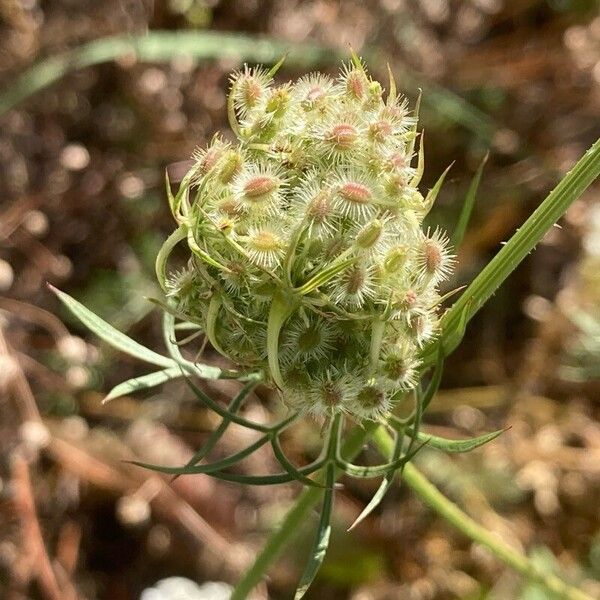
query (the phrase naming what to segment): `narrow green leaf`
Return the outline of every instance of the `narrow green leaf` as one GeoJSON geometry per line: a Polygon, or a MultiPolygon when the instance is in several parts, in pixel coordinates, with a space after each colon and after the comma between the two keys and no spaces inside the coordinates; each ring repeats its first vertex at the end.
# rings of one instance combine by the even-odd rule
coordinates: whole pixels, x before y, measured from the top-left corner
{"type": "Polygon", "coordinates": [[[202,465],[186,465],[179,467],[175,467],[151,464],[138,461],[126,461],[136,465],[151,470],[168,474],[178,475],[197,474],[209,474],[215,471],[220,471],[233,465],[239,462],[250,455],[264,445],[269,441],[269,435],[263,435],[257,440],[242,450],[219,461],[202,465]]]}
{"type": "MultiPolygon", "coordinates": [[[[230,600],[245,600],[250,594],[252,589],[259,583],[269,567],[276,559],[290,542],[293,534],[307,519],[311,509],[320,499],[321,490],[312,488],[305,488],[294,505],[285,516],[281,524],[270,535],[266,544],[256,556],[253,563],[242,576],[236,585],[230,600]]],[[[358,454],[363,446],[378,428],[378,424],[374,422],[367,422],[361,427],[354,427],[345,437],[341,454],[352,459],[358,454]]],[[[306,467],[301,471],[307,475],[306,467]]],[[[284,477],[291,477],[286,473],[284,477]]]]}
{"type": "Polygon", "coordinates": [[[424,138],[424,131],[421,131],[419,144],[419,148],[417,166],[415,174],[411,180],[410,185],[415,187],[418,186],[421,181],[424,172],[425,166],[424,138]]]}
{"type": "MultiPolygon", "coordinates": [[[[371,499],[360,514],[348,529],[348,531],[352,530],[373,512],[379,505],[392,485],[396,474],[397,469],[390,469],[386,474],[380,485],[371,499]]],[[[389,461],[393,464],[398,460],[402,452],[402,448],[404,436],[402,432],[397,432],[394,444],[394,448],[389,461]]]]}
{"type": "Polygon", "coordinates": [[[267,74],[268,79],[273,79],[273,78],[279,70],[284,63],[288,55],[287,51],[270,69],[267,74]]]}
{"type": "Polygon", "coordinates": [[[467,452],[477,448],[495,439],[503,433],[506,429],[498,430],[478,437],[462,440],[454,440],[436,436],[420,431],[414,437],[414,430],[410,428],[407,431],[407,435],[426,443],[430,447],[450,453],[458,453],[467,452]]]}
{"type": "Polygon", "coordinates": [[[286,456],[282,449],[278,435],[276,434],[272,436],[271,443],[273,451],[277,460],[287,473],[288,473],[298,481],[309,487],[314,487],[323,488],[324,486],[320,483],[309,478],[302,473],[286,456]]]}
{"type": "Polygon", "coordinates": [[[397,95],[397,91],[395,79],[389,63],[386,64],[387,68],[389,81],[389,88],[386,103],[387,106],[391,106],[395,102],[397,95]]]}
{"type": "Polygon", "coordinates": [[[303,597],[313,581],[325,557],[329,543],[331,530],[331,517],[333,504],[333,500],[335,477],[335,467],[332,463],[328,463],[326,469],[325,488],[322,509],[316,536],[311,551],[311,555],[308,563],[302,576],[293,600],[299,600],[303,597]]]}
{"type": "Polygon", "coordinates": [[[186,373],[194,375],[204,379],[209,379],[232,378],[248,380],[256,380],[260,378],[257,374],[248,375],[243,375],[236,371],[230,371],[202,363],[189,361],[184,358],[176,341],[175,327],[175,319],[176,315],[171,312],[172,307],[158,300],[150,299],[150,301],[154,302],[163,308],[163,338],[168,352],[171,357],[186,373]]]}
{"type": "Polygon", "coordinates": [[[201,249],[196,240],[191,229],[188,229],[187,234],[187,238],[189,247],[191,251],[203,261],[209,265],[214,267],[226,273],[231,273],[230,269],[220,263],[211,257],[208,253],[201,249]]]}
{"type": "Polygon", "coordinates": [[[236,111],[235,105],[236,89],[237,91],[238,80],[234,80],[229,91],[227,98],[227,112],[228,122],[230,127],[236,138],[240,138],[240,127],[236,111]]]}
{"type": "Polygon", "coordinates": [[[53,292],[70,312],[95,334],[113,347],[141,360],[156,365],[167,368],[177,366],[175,362],[171,359],[163,356],[143,346],[119,331],[92,312],[80,303],[67,294],[48,284],[49,289],[53,292]]]}
{"type": "Polygon", "coordinates": [[[186,377],[186,381],[188,385],[192,390],[199,401],[221,416],[247,428],[262,432],[268,432],[272,430],[272,427],[259,424],[248,420],[236,414],[229,412],[227,408],[223,407],[212,399],[199,388],[193,384],[189,377],[186,377]]]}
{"type": "MultiPolygon", "coordinates": [[[[219,471],[215,471],[206,474],[212,477],[225,481],[242,484],[262,486],[279,485],[295,481],[295,476],[291,475],[287,472],[262,475],[247,475],[235,473],[226,473],[219,471]]],[[[315,472],[323,467],[324,462],[321,460],[298,470],[304,475],[307,475],[315,472]]],[[[318,493],[318,488],[313,487],[309,489],[318,493]]]]}
{"type": "Polygon", "coordinates": [[[218,317],[222,304],[222,300],[220,294],[214,292],[211,299],[210,298],[209,306],[206,317],[205,333],[213,348],[223,356],[228,358],[227,352],[222,348],[218,340],[216,331],[218,326],[218,317]]]}
{"type": "Polygon", "coordinates": [[[248,485],[263,486],[280,485],[293,482],[295,478],[287,472],[270,475],[247,475],[235,473],[212,472],[207,474],[209,476],[220,480],[239,484],[248,485]]]}
{"type": "Polygon", "coordinates": [[[269,312],[267,331],[267,356],[269,368],[274,382],[279,388],[284,388],[283,378],[281,374],[279,360],[279,338],[281,329],[283,325],[295,309],[296,305],[292,299],[285,298],[279,292],[273,298],[269,312]]]}
{"type": "Polygon", "coordinates": [[[471,182],[461,208],[459,218],[451,239],[451,244],[455,250],[460,246],[464,237],[472,212],[475,202],[478,189],[481,179],[484,167],[489,157],[489,153],[486,153],[479,166],[471,182]]]}
{"type": "Polygon", "coordinates": [[[176,366],[124,381],[113,388],[102,401],[102,404],[119,397],[131,394],[138,391],[155,387],[166,382],[183,376],[181,368],[176,366]]]}
{"type": "Polygon", "coordinates": [[[424,204],[425,214],[427,214],[431,209],[440,191],[446,176],[449,171],[453,165],[453,163],[447,167],[430,190],[424,200],[424,204]]]}
{"type": "Polygon", "coordinates": [[[347,267],[351,265],[356,261],[355,257],[344,260],[338,260],[315,275],[311,279],[295,290],[297,293],[304,295],[308,294],[313,291],[318,287],[323,285],[332,279],[336,275],[347,267]]]}
{"type": "Polygon", "coordinates": [[[172,251],[178,243],[187,237],[187,229],[184,225],[180,225],[166,240],[158,252],[155,264],[155,269],[158,280],[164,292],[167,292],[167,288],[166,284],[167,278],[166,271],[167,261],[172,251]]]}
{"type": "Polygon", "coordinates": [[[176,205],[175,197],[173,195],[170,181],[167,169],[165,169],[165,186],[168,202],[171,212],[174,218],[178,213],[178,208],[176,205]]]}
{"type": "Polygon", "coordinates": [[[437,361],[430,381],[423,395],[422,402],[424,412],[427,409],[432,400],[439,389],[444,369],[444,355],[442,347],[440,345],[437,361]]]}
{"type": "Polygon", "coordinates": [[[336,462],[339,467],[350,476],[363,479],[374,478],[385,476],[391,471],[397,471],[405,464],[411,460],[427,443],[427,440],[411,451],[407,451],[406,454],[394,461],[385,464],[373,466],[359,466],[343,460],[337,460],[336,462]]]}
{"type": "MultiPolygon", "coordinates": [[[[495,257],[486,265],[442,319],[442,335],[437,343],[442,343],[455,332],[466,311],[466,323],[475,315],[518,265],[536,245],[553,225],[595,180],[600,174],[600,138],[591,147],[565,176],[521,227],[501,249],[495,257]]],[[[435,360],[435,344],[433,344],[424,356],[425,363],[435,360]]],[[[456,347],[457,342],[447,343],[445,352],[450,352],[456,347]]]]}
{"type": "Polygon", "coordinates": [[[406,149],[406,154],[409,161],[412,159],[417,133],[418,120],[419,116],[420,108],[422,97],[422,91],[423,90],[419,89],[419,93],[416,100],[415,107],[413,112],[414,124],[412,127],[410,132],[411,136],[406,149]]]}
{"type": "MultiPolygon", "coordinates": [[[[186,465],[186,467],[195,465],[206,456],[210,453],[227,429],[231,422],[229,416],[223,417],[219,427],[212,432],[207,441],[193,456],[186,465]]],[[[245,385],[239,393],[235,396],[227,407],[228,413],[232,414],[236,414],[249,394],[253,391],[257,384],[257,381],[251,381],[245,385]]]]}

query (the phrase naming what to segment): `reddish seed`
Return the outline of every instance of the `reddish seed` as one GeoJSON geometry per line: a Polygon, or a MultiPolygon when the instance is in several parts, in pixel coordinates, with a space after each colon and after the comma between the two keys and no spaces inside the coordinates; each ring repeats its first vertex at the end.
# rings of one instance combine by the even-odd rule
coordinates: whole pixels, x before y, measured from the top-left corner
{"type": "Polygon", "coordinates": [[[244,187],[244,192],[245,196],[251,199],[258,199],[276,190],[279,186],[279,182],[276,178],[264,175],[254,177],[247,181],[244,187]]]}
{"type": "Polygon", "coordinates": [[[388,121],[380,120],[370,125],[370,132],[373,138],[378,141],[381,142],[385,141],[392,133],[392,129],[391,125],[388,121]]]}
{"type": "Polygon", "coordinates": [[[407,164],[406,155],[399,153],[395,153],[389,158],[390,165],[394,168],[399,169],[403,169],[408,166],[407,164]]]}
{"type": "Polygon", "coordinates": [[[206,152],[201,162],[200,168],[199,170],[204,174],[208,173],[212,169],[223,154],[223,150],[219,148],[209,148],[206,152]]]}
{"type": "Polygon", "coordinates": [[[366,92],[365,85],[364,77],[359,71],[354,71],[348,74],[346,86],[348,91],[357,99],[362,99],[366,92]]]}
{"type": "Polygon", "coordinates": [[[423,246],[425,265],[427,272],[431,273],[435,273],[439,268],[442,262],[442,252],[438,245],[431,240],[427,240],[423,246]]]}
{"type": "Polygon", "coordinates": [[[357,204],[366,204],[371,200],[372,196],[371,190],[366,185],[356,182],[348,182],[339,188],[339,193],[344,199],[357,204]]]}
{"type": "Polygon", "coordinates": [[[227,197],[219,203],[219,209],[223,212],[230,216],[238,216],[240,213],[240,208],[237,202],[231,197],[227,197]]]}
{"type": "Polygon", "coordinates": [[[332,128],[327,138],[339,148],[342,149],[348,149],[353,145],[358,135],[357,129],[353,125],[341,123],[332,128]]]}

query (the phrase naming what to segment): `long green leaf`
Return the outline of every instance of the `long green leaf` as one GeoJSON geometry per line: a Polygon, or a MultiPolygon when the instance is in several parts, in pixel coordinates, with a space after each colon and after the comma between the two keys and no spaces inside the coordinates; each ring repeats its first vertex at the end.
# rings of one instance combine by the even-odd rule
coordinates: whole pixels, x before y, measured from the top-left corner
{"type": "Polygon", "coordinates": [[[484,167],[489,157],[489,153],[486,153],[479,166],[471,182],[461,208],[458,221],[451,239],[451,245],[456,250],[461,244],[468,226],[475,202],[478,188],[480,183],[484,167]]]}
{"type": "MultiPolygon", "coordinates": [[[[230,600],[244,600],[250,595],[251,591],[261,580],[265,572],[290,542],[292,537],[305,521],[312,507],[316,505],[323,491],[313,487],[305,488],[294,505],[286,515],[279,527],[275,529],[262,550],[258,553],[254,562],[237,583],[230,600]]],[[[356,427],[346,436],[341,453],[350,459],[357,455],[373,433],[378,428],[378,424],[369,421],[362,427],[356,427]]]]}
{"type": "Polygon", "coordinates": [[[248,428],[251,429],[262,432],[267,432],[272,430],[272,427],[262,425],[246,419],[236,414],[229,412],[227,408],[223,407],[212,399],[199,388],[193,384],[189,377],[186,377],[186,381],[191,390],[193,391],[199,401],[218,414],[222,417],[227,418],[233,422],[248,428]]]}
{"type": "MultiPolygon", "coordinates": [[[[521,227],[477,276],[442,319],[442,335],[437,343],[445,343],[445,352],[451,352],[458,343],[449,339],[460,325],[462,317],[467,322],[475,315],[518,265],[535,247],[549,229],[553,226],[569,207],[596,179],[600,174],[600,138],[591,147],[565,176],[521,227]]],[[[425,364],[435,360],[435,344],[424,354],[425,364]]]]}
{"type": "MultiPolygon", "coordinates": [[[[381,502],[392,485],[398,469],[389,469],[376,492],[360,514],[348,529],[348,531],[352,530],[373,512],[381,502]]],[[[402,432],[397,432],[394,444],[394,448],[390,458],[390,462],[394,463],[401,455],[404,436],[402,432]]]]}
{"type": "MultiPolygon", "coordinates": [[[[231,422],[229,415],[223,417],[219,427],[212,432],[207,441],[193,456],[185,466],[192,466],[196,464],[210,453],[227,429],[231,422]]],[[[245,385],[242,389],[231,401],[227,408],[228,414],[235,414],[239,409],[247,397],[256,386],[256,381],[251,381],[245,385]]]]}
{"type": "MultiPolygon", "coordinates": [[[[207,474],[212,477],[225,481],[236,483],[251,485],[262,486],[278,485],[291,482],[296,481],[296,477],[286,472],[272,474],[258,475],[247,475],[235,473],[227,473],[219,471],[214,471],[207,474]]],[[[322,460],[298,469],[304,476],[315,472],[323,467],[324,462],[322,460]]],[[[309,488],[316,491],[319,488],[309,488]]]]}
{"type": "Polygon", "coordinates": [[[459,453],[471,451],[495,439],[503,433],[505,429],[498,430],[478,437],[462,440],[455,440],[436,436],[420,431],[414,437],[414,430],[408,429],[406,434],[412,437],[426,443],[431,447],[440,450],[451,453],[459,453]]]}
{"type": "Polygon", "coordinates": [[[430,211],[440,191],[446,176],[453,165],[454,164],[450,164],[443,172],[438,179],[434,185],[429,191],[427,195],[424,200],[424,205],[426,213],[430,211]]]}
{"type": "Polygon", "coordinates": [[[314,487],[323,488],[324,486],[320,483],[309,478],[302,473],[287,457],[282,449],[278,435],[277,434],[272,437],[271,442],[272,448],[276,458],[279,463],[284,469],[284,470],[298,481],[309,487],[314,487]]]}
{"type": "Polygon", "coordinates": [[[315,577],[325,557],[329,543],[331,530],[331,516],[333,504],[333,500],[335,477],[335,466],[330,462],[326,468],[325,488],[322,509],[316,536],[312,547],[309,561],[302,576],[293,600],[300,600],[305,594],[315,577]]]}
{"type": "Polygon", "coordinates": [[[95,334],[113,347],[126,353],[143,361],[163,367],[168,368],[177,366],[177,363],[171,359],[163,356],[143,346],[119,331],[67,294],[48,284],[49,289],[53,292],[70,312],[95,334]]]}
{"type": "Polygon", "coordinates": [[[337,465],[350,476],[363,479],[374,478],[385,476],[392,471],[398,471],[416,455],[420,451],[422,447],[428,443],[426,439],[424,442],[412,450],[408,449],[405,455],[390,463],[374,466],[363,466],[355,465],[345,461],[339,461],[337,465]]]}
{"type": "Polygon", "coordinates": [[[155,387],[168,381],[184,376],[180,366],[176,366],[124,381],[113,388],[101,402],[104,404],[116,398],[134,393],[135,392],[155,387]]]}
{"type": "Polygon", "coordinates": [[[168,474],[178,475],[199,474],[207,474],[227,468],[239,462],[266,444],[269,440],[269,435],[263,435],[257,440],[242,450],[219,461],[203,465],[191,465],[178,467],[174,467],[150,464],[138,461],[127,461],[133,464],[151,470],[168,474]]]}
{"type": "Polygon", "coordinates": [[[167,261],[172,251],[178,243],[187,237],[187,229],[184,225],[180,225],[174,232],[169,235],[158,252],[155,264],[155,269],[158,280],[164,292],[167,292],[167,274],[166,276],[167,261]]]}

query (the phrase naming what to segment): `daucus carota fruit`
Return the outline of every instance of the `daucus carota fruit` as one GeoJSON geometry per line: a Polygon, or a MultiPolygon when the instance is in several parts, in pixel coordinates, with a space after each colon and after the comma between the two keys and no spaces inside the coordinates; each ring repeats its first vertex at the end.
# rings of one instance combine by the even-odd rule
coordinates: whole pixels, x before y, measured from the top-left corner
{"type": "Polygon", "coordinates": [[[424,232],[421,225],[432,204],[417,189],[423,168],[421,151],[418,165],[413,166],[417,121],[392,81],[385,99],[380,83],[371,79],[361,61],[354,56],[335,80],[319,73],[277,86],[270,71],[247,67],[232,77],[228,111],[236,142],[216,136],[208,147],[194,153],[195,164],[182,184],[173,213],[186,232],[191,255],[186,269],[173,274],[164,285],[179,314],[201,325],[215,349],[237,364],[263,373],[265,379],[280,390],[283,401],[298,411],[323,416],[344,412],[361,419],[373,419],[389,411],[397,397],[416,385],[420,348],[438,333],[438,285],[451,274],[454,263],[443,231],[424,232]]]}

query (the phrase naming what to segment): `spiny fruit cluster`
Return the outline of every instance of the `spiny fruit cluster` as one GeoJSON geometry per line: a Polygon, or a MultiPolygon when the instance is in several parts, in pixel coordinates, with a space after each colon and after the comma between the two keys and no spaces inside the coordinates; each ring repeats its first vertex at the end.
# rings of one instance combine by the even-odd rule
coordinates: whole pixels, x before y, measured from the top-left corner
{"type": "Polygon", "coordinates": [[[293,409],[324,416],[343,411],[363,420],[383,416],[403,392],[415,387],[420,348],[437,333],[438,284],[452,272],[453,261],[443,232],[424,233],[421,224],[434,199],[424,197],[417,189],[423,166],[421,152],[416,166],[412,166],[417,124],[390,76],[390,89],[384,101],[381,84],[371,79],[361,61],[355,55],[335,80],[319,73],[306,76],[293,83],[274,85],[273,71],[247,67],[233,76],[228,107],[235,144],[217,136],[207,148],[194,153],[195,164],[183,183],[185,193],[176,217],[186,230],[191,256],[187,269],[171,275],[167,289],[179,313],[200,324],[215,349],[241,366],[261,370],[293,409]]]}

